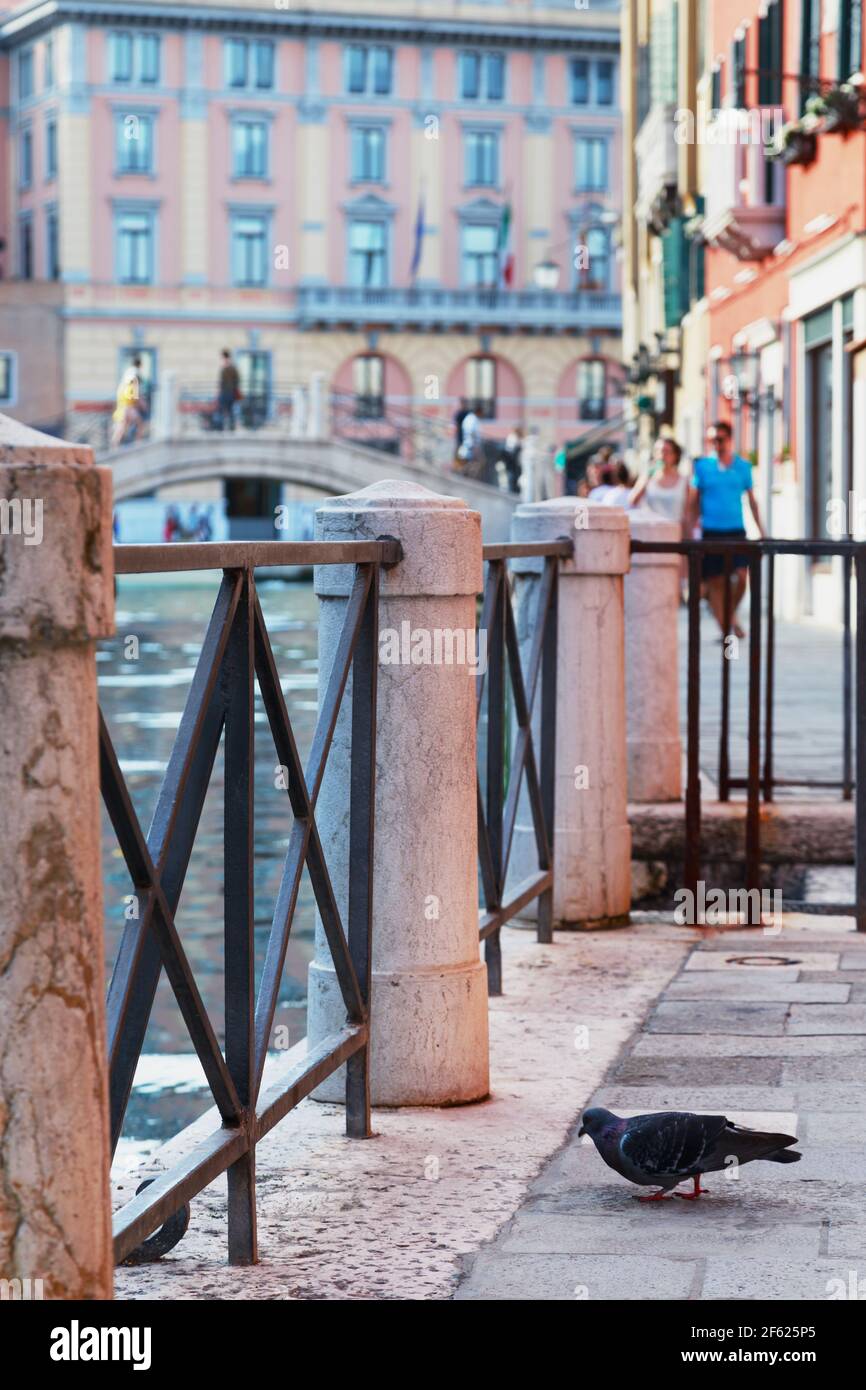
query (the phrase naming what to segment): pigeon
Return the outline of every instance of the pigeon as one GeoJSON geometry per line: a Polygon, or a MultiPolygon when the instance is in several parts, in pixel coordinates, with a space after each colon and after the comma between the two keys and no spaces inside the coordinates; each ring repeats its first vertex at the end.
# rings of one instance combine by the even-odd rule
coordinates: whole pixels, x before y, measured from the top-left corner
{"type": "Polygon", "coordinates": [[[688,1199],[696,1199],[707,1190],[699,1185],[702,1174],[727,1169],[733,1160],[740,1164],[758,1159],[779,1163],[795,1163],[803,1156],[790,1148],[799,1141],[790,1135],[752,1130],[735,1124],[723,1116],[671,1111],[620,1118],[605,1108],[596,1107],[584,1111],[578,1134],[590,1136],[603,1160],[623,1177],[640,1186],[659,1186],[658,1192],[637,1198],[642,1201],[660,1201],[675,1187],[687,1180],[693,1180],[693,1192],[673,1194],[688,1199]]]}

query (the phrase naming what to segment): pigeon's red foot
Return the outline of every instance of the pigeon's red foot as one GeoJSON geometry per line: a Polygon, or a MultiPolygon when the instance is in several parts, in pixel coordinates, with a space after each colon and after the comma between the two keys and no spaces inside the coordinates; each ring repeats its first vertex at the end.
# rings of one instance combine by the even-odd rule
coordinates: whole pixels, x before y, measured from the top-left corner
{"type": "Polygon", "coordinates": [[[701,1187],[700,1182],[700,1175],[693,1178],[693,1191],[690,1193],[676,1193],[675,1195],[685,1200],[694,1200],[698,1198],[703,1194],[708,1193],[708,1189],[701,1187]]]}
{"type": "Polygon", "coordinates": [[[667,1193],[666,1189],[660,1189],[659,1191],[650,1195],[636,1195],[636,1200],[643,1202],[652,1202],[664,1200],[667,1198],[667,1193]]]}

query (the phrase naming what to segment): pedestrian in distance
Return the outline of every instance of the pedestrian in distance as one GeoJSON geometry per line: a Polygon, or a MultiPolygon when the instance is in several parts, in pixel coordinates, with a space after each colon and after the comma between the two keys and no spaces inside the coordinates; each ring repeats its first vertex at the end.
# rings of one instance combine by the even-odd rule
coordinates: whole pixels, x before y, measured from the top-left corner
{"type": "Polygon", "coordinates": [[[218,386],[218,411],[221,428],[235,429],[237,405],[241,398],[240,381],[239,373],[228,349],[222,351],[222,365],[220,370],[218,386]]]}
{"type": "MultiPolygon", "coordinates": [[[[742,500],[744,495],[760,536],[764,538],[765,533],[752,483],[752,468],[748,461],[734,452],[731,425],[724,420],[709,427],[706,438],[710,453],[695,460],[692,482],[688,494],[686,523],[688,535],[693,535],[695,527],[700,523],[703,538],[725,540],[746,538],[742,500]]],[[[706,554],[702,561],[702,577],[709,606],[725,638],[727,634],[725,619],[725,557],[721,554],[706,554]]],[[[731,557],[731,593],[730,612],[733,632],[739,639],[745,635],[735,617],[747,586],[748,556],[739,552],[731,557]]]]}

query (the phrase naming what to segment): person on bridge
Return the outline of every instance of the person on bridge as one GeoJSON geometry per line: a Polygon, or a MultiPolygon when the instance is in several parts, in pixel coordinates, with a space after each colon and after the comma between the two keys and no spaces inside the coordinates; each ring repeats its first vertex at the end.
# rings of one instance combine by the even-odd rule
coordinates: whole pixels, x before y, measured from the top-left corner
{"type": "Polygon", "coordinates": [[[134,442],[138,435],[146,415],[146,408],[142,387],[141,369],[142,365],[140,357],[135,357],[124,372],[117,389],[111,443],[113,449],[134,442]]]}
{"type": "MultiPolygon", "coordinates": [[[[707,442],[712,452],[695,460],[693,476],[688,498],[686,521],[687,535],[691,536],[700,520],[703,538],[724,540],[745,538],[742,498],[745,493],[753,519],[762,538],[765,534],[752,484],[752,468],[748,461],[733,452],[731,425],[725,421],[718,421],[707,430],[707,442]]],[[[725,621],[725,557],[721,554],[705,554],[702,561],[702,577],[705,583],[707,600],[724,637],[728,636],[725,621]]],[[[735,553],[731,560],[732,574],[730,611],[734,634],[741,639],[745,634],[736,619],[736,612],[746,590],[748,561],[745,553],[735,553]]]]}
{"type": "Polygon", "coordinates": [[[238,370],[232,359],[230,351],[226,349],[222,353],[222,364],[219,377],[218,392],[218,406],[221,428],[235,430],[235,415],[237,403],[241,398],[240,381],[238,370]]]}

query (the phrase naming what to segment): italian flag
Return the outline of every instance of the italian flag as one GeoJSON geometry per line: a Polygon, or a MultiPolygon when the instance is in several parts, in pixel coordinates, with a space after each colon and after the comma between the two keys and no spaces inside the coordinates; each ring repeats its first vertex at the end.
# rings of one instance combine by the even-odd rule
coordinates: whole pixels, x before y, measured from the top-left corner
{"type": "Polygon", "coordinates": [[[503,208],[499,226],[498,247],[500,286],[509,287],[513,284],[515,263],[511,242],[512,216],[512,209],[509,201],[503,208]]]}

